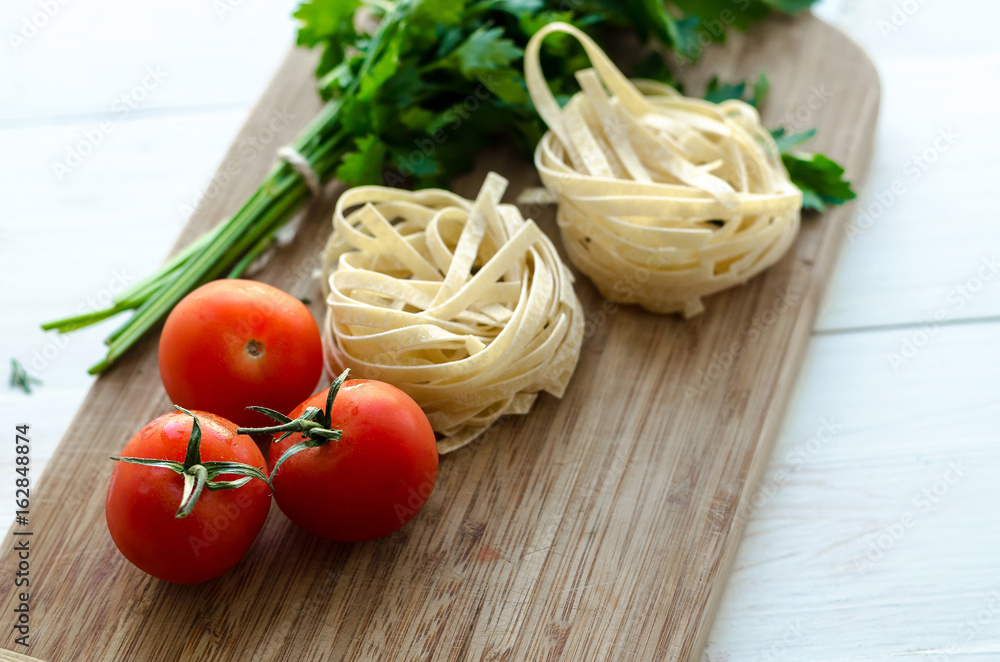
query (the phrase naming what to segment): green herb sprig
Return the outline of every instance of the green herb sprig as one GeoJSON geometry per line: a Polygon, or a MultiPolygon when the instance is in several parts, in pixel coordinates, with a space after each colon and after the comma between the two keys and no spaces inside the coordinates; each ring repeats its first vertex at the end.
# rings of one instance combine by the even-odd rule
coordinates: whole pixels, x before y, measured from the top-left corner
{"type": "Polygon", "coordinates": [[[12,388],[16,388],[21,390],[27,394],[31,394],[33,385],[42,385],[42,381],[28,373],[25,367],[16,358],[11,358],[11,372],[9,384],[12,388]]]}

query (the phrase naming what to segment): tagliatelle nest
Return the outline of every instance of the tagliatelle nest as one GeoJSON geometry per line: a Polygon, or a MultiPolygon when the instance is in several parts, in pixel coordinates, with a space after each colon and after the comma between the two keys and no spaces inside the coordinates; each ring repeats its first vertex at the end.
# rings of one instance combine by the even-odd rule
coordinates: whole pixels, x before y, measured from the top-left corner
{"type": "Polygon", "coordinates": [[[327,367],[333,374],[350,367],[355,377],[384,380],[404,390],[422,407],[435,431],[444,436],[438,443],[441,454],[468,444],[502,415],[527,413],[541,390],[561,397],[576,366],[583,338],[584,313],[572,287],[572,276],[551,242],[531,220],[525,221],[515,206],[499,203],[508,181],[491,172],[474,202],[442,190],[407,191],[373,186],[350,189],[340,197],[334,215],[334,229],[323,259],[328,312],[323,330],[327,367]]]}
{"type": "Polygon", "coordinates": [[[525,54],[526,79],[533,102],[550,129],[538,146],[534,159],[544,184],[559,200],[558,220],[565,248],[574,264],[592,280],[607,299],[640,305],[654,312],[682,312],[686,318],[704,311],[701,298],[748,280],[776,262],[790,246],[800,225],[801,192],[791,183],[771,135],[762,127],[756,109],[737,99],[718,104],[682,96],[671,87],[653,81],[628,81],[591,39],[572,26],[554,22],[533,35],[525,54]],[[582,90],[560,109],[541,71],[539,56],[542,39],[554,32],[568,33],[581,41],[594,67],[577,73],[582,90]]]}

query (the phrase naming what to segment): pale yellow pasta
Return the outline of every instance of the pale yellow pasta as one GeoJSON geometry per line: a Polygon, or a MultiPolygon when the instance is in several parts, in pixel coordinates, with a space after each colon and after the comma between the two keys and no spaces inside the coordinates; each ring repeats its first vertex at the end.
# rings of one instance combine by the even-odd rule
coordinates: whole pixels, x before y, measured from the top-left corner
{"type": "Polygon", "coordinates": [[[574,291],[571,274],[548,239],[531,220],[525,220],[515,206],[499,203],[508,181],[491,172],[474,202],[442,190],[407,191],[372,186],[350,189],[340,196],[334,215],[334,230],[323,256],[327,314],[323,330],[327,370],[333,374],[350,367],[354,377],[378,379],[398,386],[417,401],[440,436],[438,448],[442,454],[468,444],[501,416],[527,413],[541,390],[561,397],[576,366],[583,338],[583,311],[574,291]]]}
{"type": "Polygon", "coordinates": [[[704,311],[701,298],[746,281],[779,260],[792,243],[800,223],[801,193],[790,181],[771,135],[763,128],[755,108],[736,100],[716,104],[683,96],[669,86],[651,81],[628,81],[591,39],[567,23],[552,23],[534,35],[525,52],[525,74],[531,99],[550,129],[536,149],[535,162],[543,181],[559,202],[558,221],[564,245],[573,263],[595,283],[604,296],[619,302],[635,303],[655,312],[681,312],[686,318],[704,311]],[[569,33],[581,42],[594,68],[576,73],[582,89],[562,108],[556,103],[538,63],[542,39],[554,32],[569,33]]]}

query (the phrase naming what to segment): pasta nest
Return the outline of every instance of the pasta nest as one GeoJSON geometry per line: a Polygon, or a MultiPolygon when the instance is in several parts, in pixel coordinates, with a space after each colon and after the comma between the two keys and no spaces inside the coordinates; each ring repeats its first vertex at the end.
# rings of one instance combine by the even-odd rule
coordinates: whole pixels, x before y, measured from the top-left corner
{"type": "Polygon", "coordinates": [[[583,337],[584,314],[573,288],[573,277],[549,239],[513,205],[499,203],[508,181],[491,172],[474,202],[443,190],[406,191],[374,186],[346,190],[335,207],[334,230],[323,255],[327,313],[323,331],[327,370],[334,374],[349,367],[356,376],[386,381],[405,391],[422,407],[439,438],[439,452],[444,453],[468,444],[501,416],[527,413],[542,390],[561,398],[578,360],[583,337]]]}
{"type": "Polygon", "coordinates": [[[559,203],[558,222],[566,251],[574,264],[594,282],[604,297],[624,303],[636,303],[653,312],[681,312],[686,318],[703,312],[702,298],[746,281],[779,260],[794,241],[800,222],[801,192],[791,182],[774,141],[752,106],[737,100],[716,103],[685,97],[669,86],[651,81],[629,81],[587,35],[565,23],[552,23],[533,35],[525,52],[525,74],[532,101],[549,128],[535,151],[535,162],[543,182],[559,203]],[[560,109],[540,68],[539,55],[543,38],[554,32],[569,33],[581,42],[594,67],[576,73],[582,90],[560,109]]]}

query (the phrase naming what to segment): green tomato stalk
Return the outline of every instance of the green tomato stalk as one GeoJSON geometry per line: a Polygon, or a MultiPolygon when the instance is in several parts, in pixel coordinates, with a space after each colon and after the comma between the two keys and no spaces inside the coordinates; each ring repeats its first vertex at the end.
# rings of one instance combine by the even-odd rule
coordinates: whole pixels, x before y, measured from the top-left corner
{"type": "Polygon", "coordinates": [[[271,471],[272,476],[289,457],[309,448],[319,447],[340,439],[343,431],[332,429],[331,411],[337,394],[350,373],[350,369],[347,369],[334,380],[328,391],[325,410],[317,407],[307,407],[299,417],[294,419],[272,409],[256,406],[248,407],[253,410],[266,415],[279,423],[278,425],[260,428],[237,428],[239,434],[272,434],[283,433],[272,442],[279,443],[290,435],[298,433],[304,436],[304,440],[289,447],[275,463],[271,471]]]}
{"type": "Polygon", "coordinates": [[[175,404],[176,409],[192,417],[193,423],[183,463],[169,460],[145,458],[112,456],[111,460],[147,466],[165,468],[183,476],[184,482],[181,502],[175,515],[176,518],[184,518],[190,515],[202,491],[207,487],[210,491],[236,489],[245,485],[255,478],[262,480],[273,490],[269,478],[261,469],[245,463],[226,461],[213,461],[203,462],[201,458],[200,445],[202,435],[199,420],[193,413],[175,404]],[[222,474],[243,476],[234,480],[216,480],[222,474]]]}

